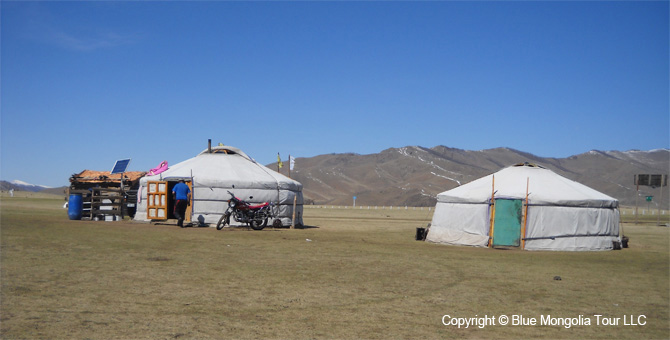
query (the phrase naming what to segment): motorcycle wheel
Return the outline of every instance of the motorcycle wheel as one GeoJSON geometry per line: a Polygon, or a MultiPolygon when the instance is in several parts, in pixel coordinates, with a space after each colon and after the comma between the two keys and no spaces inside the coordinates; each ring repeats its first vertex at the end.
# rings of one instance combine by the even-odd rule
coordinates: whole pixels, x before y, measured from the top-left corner
{"type": "Polygon", "coordinates": [[[223,215],[222,215],[217,224],[216,227],[217,230],[221,230],[225,225],[230,223],[230,215],[225,214],[223,215]]]}
{"type": "Polygon", "coordinates": [[[267,226],[268,218],[263,219],[265,220],[254,220],[250,221],[250,225],[253,230],[261,230],[265,228],[267,226]]]}

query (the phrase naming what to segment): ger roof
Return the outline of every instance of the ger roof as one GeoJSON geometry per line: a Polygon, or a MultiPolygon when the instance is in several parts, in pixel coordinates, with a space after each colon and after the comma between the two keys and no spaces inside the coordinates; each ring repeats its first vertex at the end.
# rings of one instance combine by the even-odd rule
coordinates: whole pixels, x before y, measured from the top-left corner
{"type": "Polygon", "coordinates": [[[216,188],[241,187],[254,188],[302,190],[302,184],[268,168],[258,163],[241,150],[230,146],[219,146],[203,150],[196,156],[173,165],[166,171],[153,176],[146,176],[142,181],[156,180],[193,178],[196,186],[200,186],[216,188]]]}
{"type": "Polygon", "coordinates": [[[576,206],[589,206],[612,207],[618,206],[618,200],[582,184],[563,177],[548,169],[532,164],[522,163],[510,166],[490,175],[478,179],[458,187],[441,193],[437,195],[438,202],[465,203],[484,203],[489,202],[493,194],[494,198],[525,199],[527,190],[530,204],[538,204],[576,206]]]}

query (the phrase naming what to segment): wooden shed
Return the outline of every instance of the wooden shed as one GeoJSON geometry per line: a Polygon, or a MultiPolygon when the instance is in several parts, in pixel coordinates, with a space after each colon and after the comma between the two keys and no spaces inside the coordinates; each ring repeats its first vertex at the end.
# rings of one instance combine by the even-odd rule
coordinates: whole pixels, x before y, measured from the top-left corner
{"type": "Polygon", "coordinates": [[[147,172],[136,171],[126,172],[122,174],[111,174],[110,171],[103,171],[85,170],[79,173],[73,174],[70,178],[69,194],[81,194],[84,206],[83,216],[93,219],[98,218],[103,218],[115,220],[117,217],[121,219],[125,216],[134,217],[136,209],[137,193],[139,186],[139,181],[147,172]]]}

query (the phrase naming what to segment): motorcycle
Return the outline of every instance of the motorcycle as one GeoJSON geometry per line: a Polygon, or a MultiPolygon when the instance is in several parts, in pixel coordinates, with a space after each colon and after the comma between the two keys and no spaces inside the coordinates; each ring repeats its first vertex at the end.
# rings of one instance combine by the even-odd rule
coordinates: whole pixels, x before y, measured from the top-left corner
{"type": "MultiPolygon", "coordinates": [[[[228,191],[231,197],[228,201],[228,207],[217,223],[216,230],[221,230],[226,224],[230,225],[230,217],[232,216],[236,222],[246,223],[254,230],[262,230],[267,226],[268,220],[273,217],[272,210],[272,204],[268,202],[256,205],[252,205],[248,202],[236,197],[232,192],[228,191]]],[[[252,195],[249,199],[253,199],[252,195]]]]}

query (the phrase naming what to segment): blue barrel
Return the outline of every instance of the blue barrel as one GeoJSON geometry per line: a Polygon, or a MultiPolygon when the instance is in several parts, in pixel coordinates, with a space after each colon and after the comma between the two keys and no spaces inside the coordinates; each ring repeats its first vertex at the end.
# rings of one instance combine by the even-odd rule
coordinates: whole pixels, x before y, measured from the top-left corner
{"type": "Polygon", "coordinates": [[[70,220],[81,220],[83,213],[83,202],[81,194],[70,194],[69,198],[68,209],[68,216],[70,220]]]}

